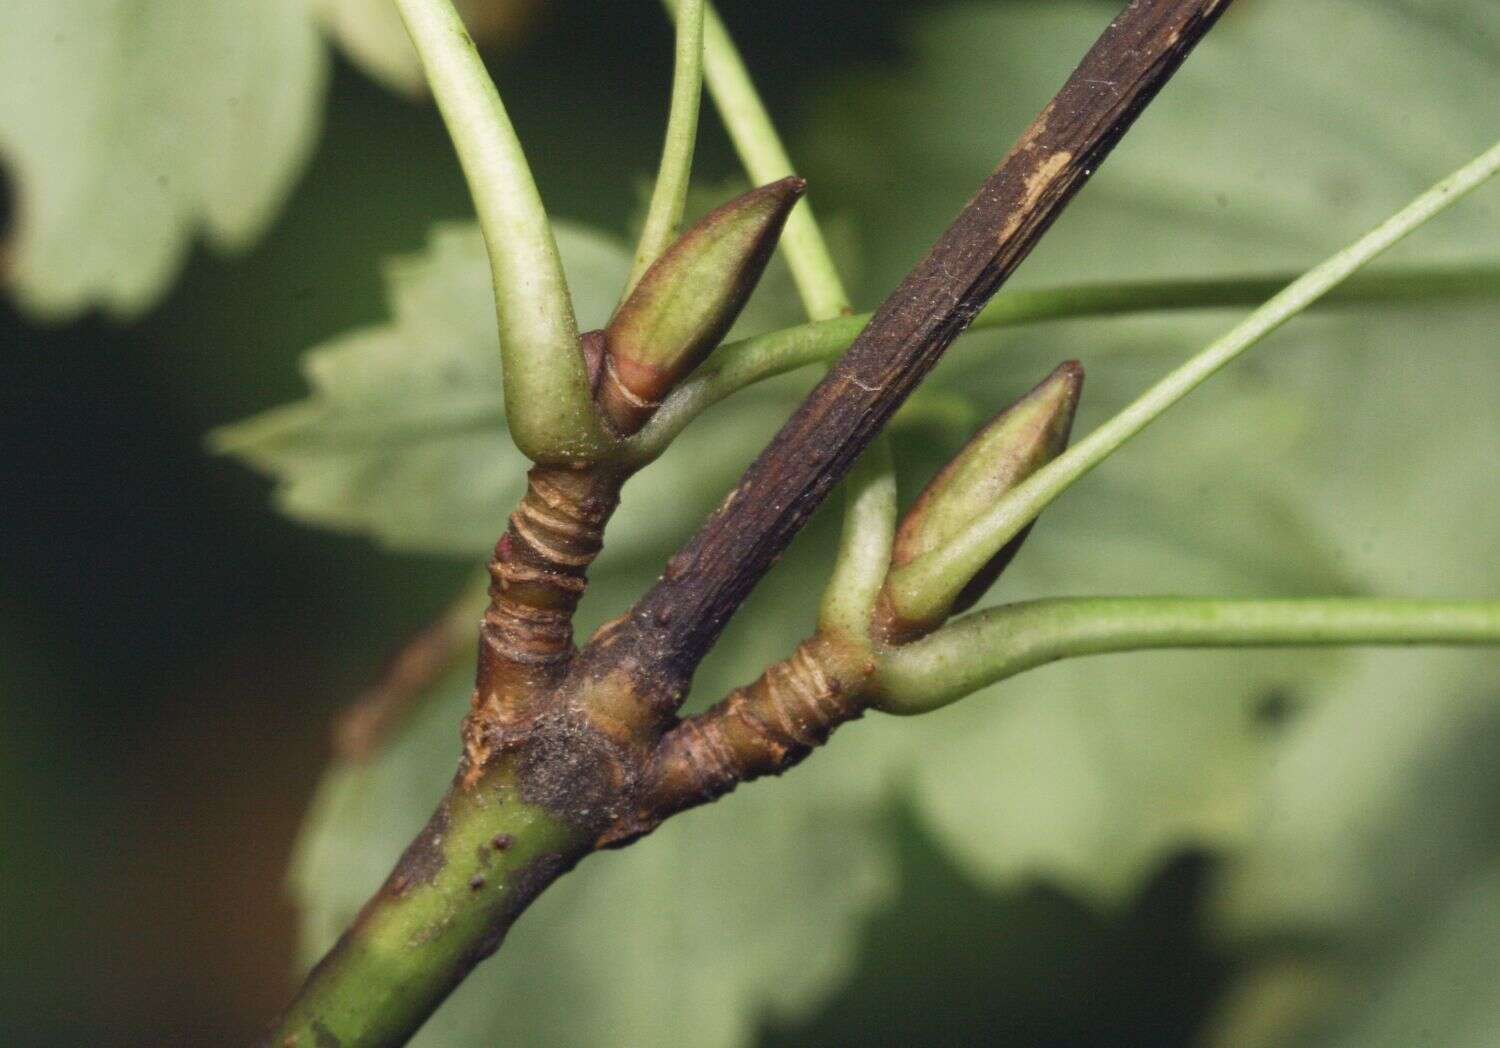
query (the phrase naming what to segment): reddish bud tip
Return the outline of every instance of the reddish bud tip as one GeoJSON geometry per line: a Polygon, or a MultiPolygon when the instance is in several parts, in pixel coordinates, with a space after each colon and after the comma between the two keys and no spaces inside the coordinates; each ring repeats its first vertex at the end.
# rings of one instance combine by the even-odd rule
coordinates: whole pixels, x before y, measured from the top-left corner
{"type": "Polygon", "coordinates": [[[657,403],[719,343],[736,319],[763,274],[789,213],[807,187],[804,178],[791,176],[744,194],[708,214],[685,232],[644,275],[605,329],[603,365],[595,396],[618,430],[634,432],[649,418],[657,403]]]}
{"type": "MultiPolygon", "coordinates": [[[[1084,381],[1083,367],[1075,360],[1060,364],[1047,378],[995,417],[973,437],[957,456],[932,479],[906,514],[894,539],[892,563],[899,568],[952,540],[1000,498],[1066,449],[1084,381]]],[[[1029,527],[1004,547],[971,579],[956,592],[945,616],[969,608],[989,588],[1013,558],[1029,532],[1029,527]]]]}

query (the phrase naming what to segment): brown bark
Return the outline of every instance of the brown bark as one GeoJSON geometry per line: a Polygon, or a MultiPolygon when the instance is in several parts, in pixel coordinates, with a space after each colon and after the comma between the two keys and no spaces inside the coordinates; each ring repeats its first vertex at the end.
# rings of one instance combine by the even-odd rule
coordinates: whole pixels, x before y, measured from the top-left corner
{"type": "Polygon", "coordinates": [[[617,823],[600,842],[602,846],[620,847],[648,833],[672,814],[713,801],[745,782],[786,772],[826,742],[836,727],[860,717],[868,706],[861,690],[875,668],[869,653],[836,638],[821,634],[802,642],[792,656],[768,668],[753,684],[737,689],[705,713],[678,721],[657,744],[644,775],[635,814],[617,823]]]}

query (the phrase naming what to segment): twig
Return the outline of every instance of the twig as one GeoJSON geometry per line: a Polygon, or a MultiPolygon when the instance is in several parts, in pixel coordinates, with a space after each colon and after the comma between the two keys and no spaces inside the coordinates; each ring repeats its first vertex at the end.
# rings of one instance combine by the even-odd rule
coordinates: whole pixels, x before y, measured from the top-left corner
{"type": "MultiPolygon", "coordinates": [[[[653,774],[653,755],[673,725],[691,673],[749,591],[895,410],[1036,242],[1230,0],[1134,0],[925,260],[889,299],[843,360],[808,399],[654,589],[614,628],[602,631],[577,658],[566,658],[565,620],[613,494],[599,469],[585,470],[565,492],[561,465],[538,466],[527,501],[497,552],[495,604],[515,622],[489,620],[460,771],[437,811],[341,940],[316,968],[265,1044],[299,1048],[323,1042],[372,1048],[403,1044],[471,969],[498,947],[513,922],[542,890],[602,844],[617,839],[655,779],[692,797],[734,783],[653,774]],[[520,626],[529,617],[546,627],[527,636],[520,626]]],[[[804,721],[841,689],[840,680],[813,674],[746,690],[743,701],[725,709],[724,730],[746,725],[757,771],[771,772],[825,735],[838,719],[770,733],[738,716],[760,703],[804,721]]],[[[833,665],[841,654],[808,650],[807,659],[833,665]]],[[[407,14],[436,0],[400,0],[407,14]]]]}
{"type": "Polygon", "coordinates": [[[685,696],[693,672],[733,614],[827,494],[999,286],[1012,273],[1228,5],[1228,0],[1136,0],[1110,25],[1061,90],[933,248],[875,314],[867,328],[772,441],[705,526],[673,559],[662,579],[621,622],[582,654],[592,673],[629,665],[652,704],[673,710],[685,696]]]}

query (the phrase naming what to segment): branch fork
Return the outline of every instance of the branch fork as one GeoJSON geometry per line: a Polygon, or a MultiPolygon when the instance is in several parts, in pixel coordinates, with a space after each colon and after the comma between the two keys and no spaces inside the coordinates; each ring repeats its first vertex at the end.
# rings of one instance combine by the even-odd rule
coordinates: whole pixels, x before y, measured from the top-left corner
{"type": "Polygon", "coordinates": [[[518,444],[536,463],[525,498],[495,552],[473,708],[464,728],[465,754],[449,795],[352,929],[314,971],[269,1044],[402,1044],[472,966],[497,947],[510,923],[542,888],[597,847],[647,833],[666,804],[700,803],[754,774],[776,772],[802,756],[861,707],[848,698],[873,669],[870,651],[836,633],[822,634],[703,718],[677,721],[694,670],[741,602],[926,373],[1020,262],[1223,10],[1228,0],[1136,0],[1112,23],[1050,106],[750,469],[721,507],[636,607],[574,655],[570,619],[628,467],[611,452],[649,417],[657,393],[688,372],[726,330],[802,188],[798,179],[771,193],[771,206],[744,208],[762,236],[685,236],[647,268],[606,329],[593,381],[541,204],[503,107],[447,0],[397,0],[459,149],[490,247],[505,364],[507,413],[518,444]],[[677,294],[698,279],[689,256],[709,257],[722,244],[746,278],[717,276],[716,314],[684,327],[674,322],[701,294],[677,294]],[[539,263],[540,285],[519,276],[527,260],[539,263]],[[503,836],[519,843],[499,856],[487,843],[503,836]],[[632,396],[593,396],[606,380],[632,396]]]}
{"type": "MultiPolygon", "coordinates": [[[[674,119],[646,234],[622,302],[605,330],[578,337],[547,221],[500,102],[447,0],[397,0],[459,149],[490,248],[505,365],[507,415],[518,445],[537,465],[492,559],[475,688],[459,770],[436,814],[338,945],[315,970],[267,1045],[401,1045],[476,964],[496,949],[513,921],[546,886],[595,850],[629,844],[681,810],[712,801],[745,781],[786,771],[867,709],[916,713],[1049,658],[1142,646],[1285,639],[1287,621],[1317,625],[1319,609],[1060,601],[990,609],[944,624],[973,603],[1011,560],[1035,517],[1060,490],[1237,353],[1500,166],[1500,147],[1402,221],[1408,223],[1274,301],[1280,314],[1260,318],[1126,418],[1065,451],[1083,372],[1069,361],[984,428],[914,503],[901,525],[881,428],[1021,262],[1222,12],[1230,0],[1132,0],[986,183],[638,603],[577,650],[571,621],[625,480],[647,460],[630,442],[723,337],[760,276],[782,229],[799,244],[793,273],[816,321],[849,308],[801,193],[757,103],[737,110],[741,152],[773,181],[714,212],[673,242],[691,149],[691,121],[674,119]],[[701,715],[679,718],[695,670],[733,614],[835,484],[852,471],[844,540],[814,633],[788,657],[701,715]],[[995,652],[954,674],[941,667],[963,643],[995,652]]],[[[674,118],[693,107],[704,69],[720,97],[754,98],[716,17],[702,0],[667,0],[680,14],[674,118]]],[[[1402,636],[1459,643],[1500,640],[1500,604],[1461,608],[1410,631],[1420,608],[1393,602],[1360,612],[1360,641],[1402,636]]],[[[1314,644],[1351,636],[1326,627],[1314,644]]]]}
{"type": "MultiPolygon", "coordinates": [[[[619,503],[621,487],[639,467],[606,455],[566,466],[536,465],[528,474],[528,487],[490,561],[490,602],[480,630],[480,656],[473,705],[464,729],[467,784],[476,781],[494,753],[526,744],[526,732],[557,703],[576,657],[571,620],[587,586],[587,570],[603,548],[605,526],[619,503]]],[[[743,308],[764,271],[786,218],[806,187],[801,179],[790,177],[749,192],[706,215],[650,265],[626,295],[606,329],[582,336],[579,346],[601,424],[618,446],[648,422],[662,398],[718,344],[743,308]]]]}

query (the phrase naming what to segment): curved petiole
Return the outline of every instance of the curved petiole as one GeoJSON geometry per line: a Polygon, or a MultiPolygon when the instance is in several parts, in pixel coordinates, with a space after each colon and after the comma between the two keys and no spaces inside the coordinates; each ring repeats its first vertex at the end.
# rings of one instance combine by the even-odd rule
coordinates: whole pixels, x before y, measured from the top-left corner
{"type": "Polygon", "coordinates": [[[628,297],[646,271],[677,239],[689,189],[698,126],[703,77],[704,23],[705,0],[680,0],[676,13],[676,54],[668,122],[659,171],[629,277],[621,297],[622,302],[628,297]]]}
{"type": "Polygon", "coordinates": [[[507,422],[517,447],[536,462],[560,463],[595,458],[611,446],[594,408],[567,284],[549,221],[523,151],[497,91],[451,0],[397,0],[397,5],[422,64],[426,78],[456,148],[473,199],[491,263],[503,363],[507,422]]]}
{"type": "MultiPolygon", "coordinates": [[[[712,3],[705,5],[704,42],[705,77],[722,120],[753,184],[765,184],[796,173],[741,57],[712,3]]],[[[809,202],[804,198],[790,215],[780,241],[808,315],[814,318],[834,317],[847,312],[850,306],[809,202]]],[[[669,12],[675,13],[687,0],[662,0],[669,12]]]]}
{"type": "Polygon", "coordinates": [[[1353,598],[1246,600],[1158,597],[1049,598],[987,609],[954,621],[930,636],[883,654],[870,691],[873,706],[893,714],[921,714],[946,706],[986,686],[1047,663],[1079,656],[1158,649],[1381,645],[1500,645],[1500,601],[1454,601],[1353,598]]]}
{"type": "Polygon", "coordinates": [[[840,633],[868,648],[872,614],[889,569],[898,514],[896,481],[892,454],[887,439],[877,439],[860,459],[845,482],[846,505],[838,557],[820,603],[819,630],[840,633]]]}

